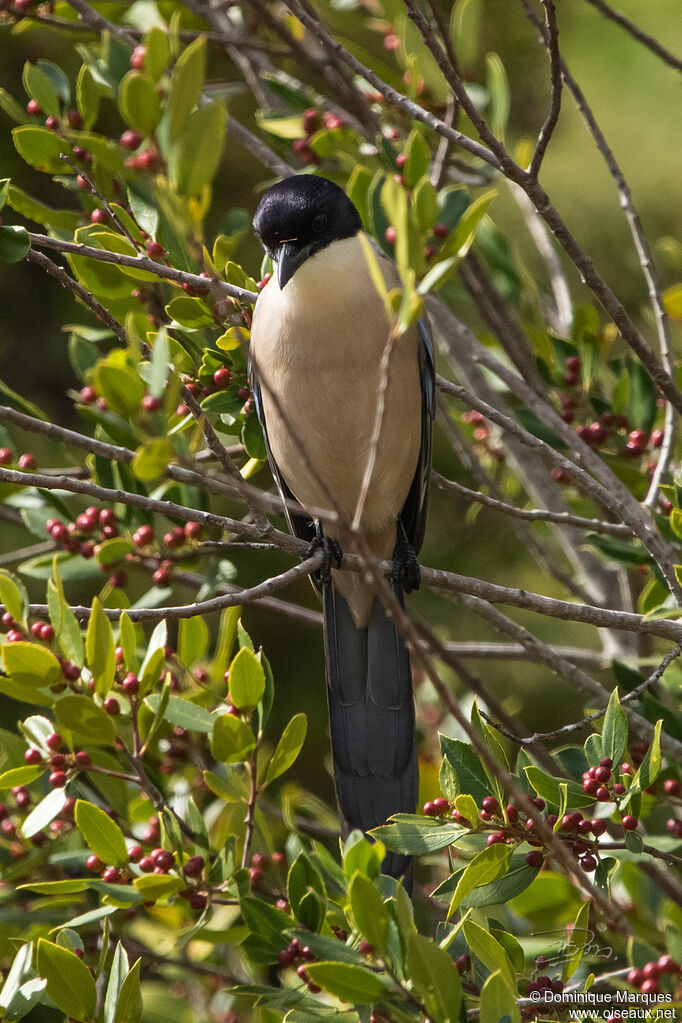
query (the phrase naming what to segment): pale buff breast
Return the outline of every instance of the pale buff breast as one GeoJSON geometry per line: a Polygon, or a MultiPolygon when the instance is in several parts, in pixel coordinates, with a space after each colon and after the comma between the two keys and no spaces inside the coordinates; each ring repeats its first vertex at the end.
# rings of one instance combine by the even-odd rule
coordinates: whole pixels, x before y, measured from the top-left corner
{"type": "MultiPolygon", "coordinates": [[[[358,237],[336,242],[307,260],[281,292],[274,275],[259,297],[254,317],[251,344],[261,388],[270,446],[284,480],[306,509],[329,507],[327,489],[345,516],[353,518],[369,456],[378,402],[381,360],[390,330],[381,298],[374,288],[358,237]]],[[[385,408],[372,483],[362,522],[378,555],[390,556],[395,537],[395,520],[407,495],[416,467],[420,443],[421,417],[417,332],[414,328],[395,341],[391,355],[385,408]]],[[[386,261],[385,274],[395,274],[395,269],[386,261]]],[[[332,526],[326,529],[331,536],[338,532],[332,526]]]]}

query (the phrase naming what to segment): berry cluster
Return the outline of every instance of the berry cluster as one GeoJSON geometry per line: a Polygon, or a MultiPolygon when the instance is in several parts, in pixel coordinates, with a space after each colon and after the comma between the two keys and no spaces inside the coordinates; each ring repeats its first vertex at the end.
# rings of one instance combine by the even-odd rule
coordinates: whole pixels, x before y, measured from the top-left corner
{"type": "Polygon", "coordinates": [[[36,467],[37,463],[34,455],[30,452],[21,454],[16,460],[13,453],[10,448],[2,447],[0,450],[0,466],[9,466],[16,464],[17,468],[27,471],[33,471],[36,467]]]}
{"type": "Polygon", "coordinates": [[[297,939],[293,939],[287,947],[278,953],[277,960],[280,966],[286,968],[298,964],[296,971],[300,979],[306,983],[308,990],[312,993],[319,993],[321,989],[311,981],[307,974],[305,963],[314,962],[316,957],[308,945],[301,945],[297,939]]]}
{"type": "Polygon", "coordinates": [[[660,993],[660,978],[664,975],[676,975],[680,973],[680,966],[670,954],[664,954],[654,961],[647,962],[642,968],[632,968],[627,975],[627,983],[645,995],[652,995],[660,993]]]}
{"type": "MultiPolygon", "coordinates": [[[[64,744],[63,738],[60,733],[53,732],[45,739],[45,744],[51,755],[46,758],[41,750],[34,746],[29,747],[24,753],[24,760],[27,765],[36,766],[48,763],[51,770],[49,777],[49,784],[54,788],[64,788],[70,778],[80,771],[89,769],[92,764],[90,754],[84,750],[64,753],[60,752],[64,744]]],[[[31,801],[29,795],[26,805],[31,801]]]]}
{"type": "Polygon", "coordinates": [[[318,131],[324,128],[329,131],[340,129],[345,126],[345,121],[337,112],[327,111],[321,115],[315,108],[308,108],[303,115],[303,126],[304,136],[296,139],[292,142],[292,149],[306,165],[313,165],[321,163],[320,159],[311,147],[310,140],[318,131]]]}
{"type": "Polygon", "coordinates": [[[472,439],[474,443],[474,449],[480,457],[488,457],[494,461],[501,462],[505,460],[504,451],[500,448],[493,446],[490,426],[483,414],[475,410],[470,410],[462,413],[461,418],[464,423],[473,425],[472,439]]]}

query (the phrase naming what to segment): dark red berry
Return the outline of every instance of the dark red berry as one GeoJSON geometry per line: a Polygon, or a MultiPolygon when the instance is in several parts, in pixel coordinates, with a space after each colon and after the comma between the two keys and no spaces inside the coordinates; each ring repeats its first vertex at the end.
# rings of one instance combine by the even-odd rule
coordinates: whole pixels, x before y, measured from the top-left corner
{"type": "Polygon", "coordinates": [[[142,407],[145,411],[150,412],[158,411],[164,405],[161,399],[152,395],[146,394],[142,400],[142,407]]]}
{"type": "Polygon", "coordinates": [[[66,773],[62,770],[58,770],[51,773],[49,777],[49,784],[54,788],[63,788],[66,784],[66,773]]]}
{"type": "Polygon", "coordinates": [[[663,789],[666,794],[672,796],[678,796],[680,793],[680,784],[678,780],[673,778],[669,778],[664,781],[663,785],[663,789]]]}
{"type": "Polygon", "coordinates": [[[58,751],[63,745],[63,739],[60,733],[53,732],[46,738],[45,743],[48,748],[49,749],[54,752],[58,751]]]}
{"type": "Polygon", "coordinates": [[[213,380],[216,387],[223,389],[229,386],[231,376],[230,369],[226,366],[221,366],[213,373],[213,380]]]}
{"type": "Polygon", "coordinates": [[[622,818],[621,823],[623,828],[627,831],[631,831],[635,830],[638,826],[639,822],[637,817],[631,815],[627,815],[622,818]]]}
{"type": "Polygon", "coordinates": [[[147,51],[146,46],[142,45],[137,45],[132,52],[130,59],[130,67],[134,69],[143,69],[147,51]]]}
{"type": "Polygon", "coordinates": [[[633,968],[628,972],[626,980],[628,984],[634,987],[639,988],[645,979],[643,970],[638,968],[633,968]]]}
{"type": "Polygon", "coordinates": [[[138,676],[134,673],[130,671],[125,677],[122,683],[122,687],[128,696],[135,696],[139,691],[139,681],[138,676]]]}
{"type": "Polygon", "coordinates": [[[25,453],[20,455],[17,462],[18,467],[22,469],[31,470],[35,469],[36,465],[36,460],[33,454],[29,453],[25,453]]]}
{"type": "Polygon", "coordinates": [[[141,859],[138,863],[139,869],[144,873],[151,873],[154,869],[154,863],[150,856],[146,856],[141,859]]]}
{"type": "Polygon", "coordinates": [[[67,113],[67,120],[70,127],[75,130],[80,129],[83,125],[83,119],[79,111],[75,110],[69,110],[67,113]]]}
{"type": "Polygon", "coordinates": [[[526,863],[532,867],[536,868],[541,866],[543,862],[543,853],[539,850],[532,850],[526,854],[525,859],[526,863]]]}
{"type": "Polygon", "coordinates": [[[39,104],[36,100],[32,99],[27,104],[26,109],[28,114],[32,116],[37,116],[42,114],[42,109],[39,104]]]}
{"type": "Polygon", "coordinates": [[[492,814],[497,814],[499,811],[499,804],[496,798],[492,796],[487,796],[482,799],[481,805],[482,809],[492,814]]]}
{"type": "Polygon", "coordinates": [[[25,763],[28,765],[34,766],[42,763],[42,757],[39,751],[34,748],[30,748],[25,751],[24,757],[25,763]]]}
{"type": "Polygon", "coordinates": [[[206,862],[202,856],[197,855],[189,858],[182,868],[186,876],[194,878],[200,876],[203,871],[206,862]]]}
{"type": "Polygon", "coordinates": [[[592,872],[596,870],[597,864],[597,860],[591,855],[584,855],[580,861],[582,869],[587,872],[592,872]]]}
{"type": "Polygon", "coordinates": [[[108,714],[115,716],[120,713],[120,706],[117,700],[113,697],[109,697],[103,701],[103,707],[108,714]]]}
{"type": "Polygon", "coordinates": [[[146,246],[146,253],[149,258],[154,259],[162,258],[165,254],[165,248],[157,241],[149,241],[146,246]]]}

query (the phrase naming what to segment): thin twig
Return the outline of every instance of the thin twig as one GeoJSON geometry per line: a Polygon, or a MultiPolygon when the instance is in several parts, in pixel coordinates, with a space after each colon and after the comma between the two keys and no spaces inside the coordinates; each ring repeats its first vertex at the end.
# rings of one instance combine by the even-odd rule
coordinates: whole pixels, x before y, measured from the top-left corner
{"type": "Polygon", "coordinates": [[[667,64],[682,72],[682,59],[678,58],[664,47],[652,36],[644,32],[621,12],[615,10],[602,0],[585,0],[597,9],[606,17],[612,20],[619,25],[636,40],[647,48],[667,64]]]}
{"type": "Polygon", "coordinates": [[[129,33],[127,29],[109,20],[83,0],[66,0],[69,4],[79,15],[85,23],[98,33],[102,31],[107,32],[133,48],[136,44],[136,38],[129,33]]]}
{"type": "Polygon", "coordinates": [[[633,533],[629,526],[581,516],[568,512],[554,512],[543,509],[522,509],[501,500],[470,489],[456,481],[448,479],[433,470],[432,477],[438,488],[452,490],[471,503],[478,503],[510,516],[530,521],[542,521],[573,526],[594,532],[614,536],[625,539],[632,539],[633,533]]]}
{"type": "Polygon", "coordinates": [[[246,303],[255,303],[258,294],[216,279],[209,279],[159,263],[143,255],[133,256],[109,251],[77,243],[63,241],[46,235],[28,232],[32,246],[51,249],[118,265],[134,267],[150,272],[161,278],[181,285],[185,283],[201,291],[206,291],[207,284],[221,296],[227,295],[246,303]]]}
{"type": "Polygon", "coordinates": [[[542,161],[559,117],[561,105],[562,83],[561,61],[558,40],[558,30],[554,0],[541,0],[545,11],[546,29],[545,35],[550,61],[551,97],[550,108],[544,123],[540,131],[529,169],[532,178],[537,179],[542,161]]]}
{"type": "MultiPolygon", "coordinates": [[[[543,742],[550,739],[561,738],[576,731],[580,730],[586,725],[604,716],[605,708],[599,710],[587,715],[580,720],[560,727],[550,732],[542,733],[536,733],[528,737],[520,737],[505,730],[506,726],[500,727],[495,723],[487,719],[496,728],[513,741],[522,746],[532,745],[536,742],[543,742]]],[[[682,654],[682,644],[677,644],[674,649],[669,652],[650,676],[623,696],[620,701],[622,705],[637,699],[641,694],[659,681],[670,664],[682,654]]]]}
{"type": "Polygon", "coordinates": [[[60,158],[72,168],[86,183],[91,193],[102,205],[108,215],[118,228],[121,233],[139,253],[143,248],[130,232],[125,224],[111,206],[107,198],[96,186],[83,168],[79,167],[66,153],[61,153],[60,158]]]}

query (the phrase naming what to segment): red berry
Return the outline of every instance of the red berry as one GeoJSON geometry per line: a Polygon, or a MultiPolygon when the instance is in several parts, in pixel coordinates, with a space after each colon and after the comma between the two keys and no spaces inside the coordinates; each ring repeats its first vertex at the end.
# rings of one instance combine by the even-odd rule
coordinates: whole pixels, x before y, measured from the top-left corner
{"type": "Polygon", "coordinates": [[[206,895],[200,893],[196,893],[191,896],[189,900],[189,904],[192,909],[197,910],[202,910],[206,907],[207,903],[207,899],[206,895]]]}
{"type": "Polygon", "coordinates": [[[676,973],[678,969],[675,959],[670,955],[662,955],[657,961],[657,965],[659,973],[676,973]]]}
{"type": "Polygon", "coordinates": [[[42,763],[42,756],[38,750],[34,748],[30,748],[25,751],[24,757],[25,763],[28,765],[34,766],[42,763]]]}
{"type": "Polygon", "coordinates": [[[385,231],[384,236],[387,243],[392,245],[395,244],[397,237],[397,232],[394,226],[388,226],[385,231]]]}
{"type": "Polygon", "coordinates": [[[155,583],[159,585],[165,585],[169,582],[170,576],[168,569],[161,567],[154,572],[152,578],[155,583]]]}
{"type": "Polygon", "coordinates": [[[665,436],[662,430],[657,429],[652,431],[651,438],[652,447],[659,448],[663,446],[665,436]]]}
{"type": "Polygon", "coordinates": [[[449,804],[448,800],[442,797],[439,797],[433,800],[433,805],[437,810],[440,815],[448,811],[449,811],[449,804]]]}
{"type": "Polygon", "coordinates": [[[491,814],[497,814],[499,811],[499,804],[496,798],[492,796],[487,796],[482,799],[481,805],[482,809],[491,814]]]}
{"type": "Polygon", "coordinates": [[[590,820],[583,819],[577,823],[577,832],[582,835],[585,835],[590,833],[592,829],[590,820]]]}
{"type": "Polygon", "coordinates": [[[505,841],[505,837],[503,832],[499,831],[488,835],[487,840],[487,845],[489,846],[501,843],[505,841]]]}
{"type": "Polygon", "coordinates": [[[156,850],[156,855],[152,854],[152,859],[156,867],[160,867],[165,873],[172,868],[174,863],[174,858],[172,853],[167,850],[156,850]]]}
{"type": "Polygon", "coordinates": [[[639,988],[645,979],[643,970],[638,968],[633,968],[628,972],[626,980],[628,984],[634,987],[639,988]]]}
{"type": "Polygon", "coordinates": [[[192,521],[187,523],[184,528],[184,532],[187,539],[199,539],[202,533],[202,527],[200,523],[192,521]]]}
{"type": "Polygon", "coordinates": [[[653,978],[645,979],[640,988],[640,992],[645,995],[659,993],[659,986],[657,980],[653,978]]]}
{"type": "Polygon", "coordinates": [[[21,454],[17,462],[18,467],[22,469],[33,470],[36,466],[36,461],[34,455],[30,453],[21,454]]]}
{"type": "Polygon", "coordinates": [[[8,448],[4,447],[0,449],[0,465],[5,465],[10,464],[13,460],[13,456],[12,451],[8,448]]]}
{"type": "Polygon", "coordinates": [[[121,873],[116,867],[110,866],[101,872],[101,878],[105,883],[114,884],[120,883],[121,879],[121,873]]]}
{"type": "Polygon", "coordinates": [[[138,864],[139,869],[144,873],[151,873],[154,869],[154,863],[151,857],[147,856],[141,859],[138,864]]]}
{"type": "Polygon", "coordinates": [[[128,150],[132,151],[138,148],[142,141],[142,137],[138,132],[131,130],[127,130],[121,135],[120,140],[121,145],[128,150]]]}
{"type": "Polygon", "coordinates": [[[96,208],[90,215],[90,219],[91,223],[98,224],[103,224],[107,222],[109,218],[105,210],[100,208],[96,208]]]}
{"type": "Polygon", "coordinates": [[[443,239],[447,237],[450,232],[450,228],[446,224],[438,222],[434,225],[432,230],[435,237],[439,239],[443,239]]]}
{"type": "Polygon", "coordinates": [[[85,768],[91,766],[91,759],[90,754],[86,751],[78,751],[75,756],[76,761],[78,765],[85,768]]]}
{"type": "Polygon", "coordinates": [[[99,857],[93,854],[94,855],[89,856],[86,862],[87,869],[93,873],[100,873],[104,866],[104,864],[99,857]]]}
{"type": "Polygon", "coordinates": [[[607,756],[600,761],[600,767],[606,767],[610,769],[613,767],[613,760],[607,756]]]}
{"type": "Polygon", "coordinates": [[[45,125],[46,129],[53,131],[58,128],[58,120],[54,116],[50,116],[45,120],[45,125]]]}
{"type": "Polygon", "coordinates": [[[637,429],[630,432],[628,438],[629,443],[643,450],[648,441],[648,435],[645,430],[637,429]]]}
{"type": "Polygon", "coordinates": [[[518,810],[515,805],[510,803],[506,806],[506,810],[505,810],[507,818],[510,823],[515,823],[518,819],[519,815],[518,810]]]}
{"type": "Polygon", "coordinates": [[[135,696],[139,691],[139,681],[138,676],[134,673],[130,671],[125,677],[122,683],[122,687],[128,696],[135,696]]]}
{"type": "Polygon", "coordinates": [[[439,816],[439,810],[435,807],[433,802],[427,801],[423,806],[423,813],[427,816],[434,817],[439,816]]]}
{"type": "Polygon", "coordinates": [[[635,830],[638,826],[639,822],[637,817],[631,815],[627,815],[622,818],[621,823],[623,828],[627,831],[631,831],[635,830]]]}
{"type": "Polygon", "coordinates": [[[608,790],[603,787],[599,787],[596,793],[596,797],[598,801],[603,802],[607,802],[611,801],[611,797],[608,790]]]}
{"type": "Polygon", "coordinates": [[[147,51],[145,45],[139,45],[134,48],[130,58],[130,67],[134,69],[143,69],[147,51]]]}
{"type": "Polygon", "coordinates": [[[216,387],[223,389],[229,386],[231,376],[230,369],[226,366],[221,366],[213,373],[213,380],[216,387]]]}
{"type": "Polygon", "coordinates": [[[142,408],[147,412],[152,412],[157,411],[162,408],[163,403],[160,398],[147,394],[142,398],[142,408]]]}
{"type": "Polygon", "coordinates": [[[623,795],[625,792],[625,786],[620,783],[616,783],[613,785],[614,795],[623,795]]]}
{"type": "Polygon", "coordinates": [[[63,788],[66,784],[66,774],[62,769],[51,773],[49,777],[49,784],[54,788],[63,788]]]}
{"type": "Polygon", "coordinates": [[[578,821],[576,819],[573,813],[563,816],[561,824],[561,829],[568,832],[576,830],[578,821]]]}
{"type": "Polygon", "coordinates": [[[588,794],[595,795],[600,786],[596,779],[588,777],[583,783],[582,787],[584,791],[588,794]]]}
{"type": "Polygon", "coordinates": [[[40,631],[40,637],[43,641],[47,643],[51,643],[54,639],[55,635],[55,631],[53,626],[48,623],[42,623],[40,631]]]}
{"type": "Polygon", "coordinates": [[[603,767],[599,767],[595,773],[595,777],[598,782],[604,784],[609,780],[611,776],[611,772],[609,768],[603,767]]]}
{"type": "Polygon", "coordinates": [[[111,575],[108,580],[108,582],[112,587],[122,589],[126,586],[128,579],[126,572],[119,570],[111,575]]]}
{"type": "Polygon", "coordinates": [[[63,745],[63,739],[60,733],[53,732],[46,738],[45,743],[48,748],[49,749],[54,752],[58,751],[63,745]]]}
{"type": "Polygon", "coordinates": [[[120,706],[117,700],[113,697],[110,697],[104,700],[103,706],[106,712],[114,717],[120,713],[120,706]]]}
{"type": "Polygon", "coordinates": [[[36,100],[32,99],[27,104],[26,109],[28,114],[32,116],[36,116],[42,114],[42,109],[39,104],[36,100]]]}
{"type": "Polygon", "coordinates": [[[149,258],[154,259],[162,258],[165,254],[165,248],[157,241],[149,241],[146,246],[146,253],[149,258]]]}
{"type": "Polygon", "coordinates": [[[200,876],[203,871],[206,862],[202,856],[197,855],[189,858],[182,868],[186,876],[194,878],[200,876]]]}
{"type": "Polygon", "coordinates": [[[593,819],[590,823],[590,827],[592,834],[596,837],[598,837],[605,833],[607,829],[607,824],[606,820],[602,819],[593,819]]]}
{"type": "Polygon", "coordinates": [[[543,862],[543,853],[539,850],[532,850],[526,854],[525,859],[526,863],[532,867],[536,868],[541,866],[543,862]]]}
{"type": "Polygon", "coordinates": [[[66,758],[64,754],[60,753],[56,753],[51,756],[49,761],[52,768],[59,770],[65,768],[66,764],[66,758]]]}
{"type": "Polygon", "coordinates": [[[67,113],[67,120],[70,127],[75,130],[80,129],[83,125],[83,119],[79,111],[75,110],[69,110],[67,113]]]}
{"type": "Polygon", "coordinates": [[[565,368],[567,373],[575,374],[579,372],[581,368],[581,359],[577,356],[568,356],[565,361],[565,368]]]}
{"type": "Polygon", "coordinates": [[[582,869],[587,872],[592,872],[596,870],[597,864],[597,860],[591,855],[584,855],[580,861],[582,869]]]}
{"type": "Polygon", "coordinates": [[[663,786],[663,790],[667,795],[676,796],[680,795],[680,784],[678,780],[673,778],[669,778],[664,781],[663,786]]]}

